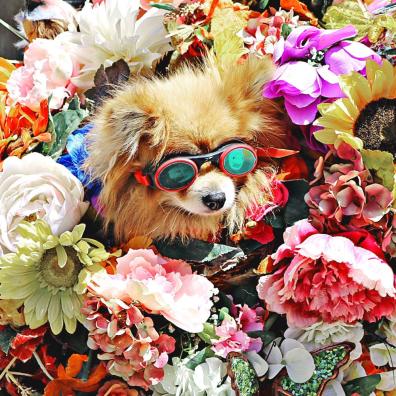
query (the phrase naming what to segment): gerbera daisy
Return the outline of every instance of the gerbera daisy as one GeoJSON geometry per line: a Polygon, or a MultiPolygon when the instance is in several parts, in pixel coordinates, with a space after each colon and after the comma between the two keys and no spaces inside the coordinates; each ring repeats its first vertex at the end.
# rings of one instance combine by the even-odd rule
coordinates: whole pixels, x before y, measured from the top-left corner
{"type": "Polygon", "coordinates": [[[102,244],[92,239],[82,238],[85,228],[84,224],[76,225],[72,231],[65,232],[58,237],[53,234],[48,224],[41,219],[34,222],[21,222],[18,228],[20,238],[17,243],[17,251],[0,257],[0,299],[23,299],[25,320],[27,325],[34,329],[48,322],[54,335],[60,333],[64,327],[68,333],[75,333],[77,320],[82,321],[83,317],[81,313],[82,297],[92,273],[104,269],[99,263],[109,257],[102,244]]]}
{"type": "Polygon", "coordinates": [[[315,133],[316,140],[326,144],[334,144],[337,148],[343,140],[353,147],[359,149],[365,148],[375,150],[384,150],[396,154],[396,69],[387,60],[383,60],[382,65],[378,65],[375,61],[368,60],[366,66],[367,78],[355,72],[339,77],[341,87],[347,98],[339,99],[332,103],[322,103],[318,108],[322,116],[313,123],[324,128],[315,133]]]}

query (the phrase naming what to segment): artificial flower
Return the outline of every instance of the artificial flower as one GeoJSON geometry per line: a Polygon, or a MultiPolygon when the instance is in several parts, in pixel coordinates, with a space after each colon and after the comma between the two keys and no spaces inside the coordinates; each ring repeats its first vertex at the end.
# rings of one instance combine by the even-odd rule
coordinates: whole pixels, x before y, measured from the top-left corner
{"type": "Polygon", "coordinates": [[[232,390],[229,376],[224,382],[227,372],[227,366],[223,361],[216,357],[210,357],[205,360],[205,362],[197,366],[194,371],[194,381],[200,391],[207,396],[232,396],[236,393],[232,390]]]}
{"type": "Polygon", "coordinates": [[[376,389],[383,391],[395,391],[396,387],[396,370],[389,370],[391,371],[386,371],[379,374],[381,378],[381,381],[377,384],[376,389]]]}
{"type": "Polygon", "coordinates": [[[108,67],[121,58],[126,62],[133,73],[150,70],[154,62],[158,60],[170,49],[169,42],[163,23],[164,10],[152,8],[139,18],[140,6],[139,1],[110,0],[93,6],[90,2],[86,2],[76,18],[78,25],[78,31],[71,33],[66,33],[75,46],[73,50],[77,59],[83,65],[77,77],[73,78],[73,83],[84,90],[94,86],[94,75],[101,65],[108,67]]]}
{"type": "Polygon", "coordinates": [[[339,99],[332,103],[323,103],[318,107],[321,117],[316,120],[314,124],[323,128],[314,134],[316,139],[325,144],[333,144],[337,147],[344,141],[353,147],[360,149],[364,147],[368,149],[389,151],[396,155],[396,138],[393,127],[396,121],[396,69],[385,59],[380,66],[377,62],[368,60],[366,67],[367,78],[354,71],[339,77],[340,86],[346,98],[339,99]]]}
{"type": "Polygon", "coordinates": [[[84,192],[83,187],[77,178],[61,165],[57,164],[52,158],[36,153],[30,153],[22,158],[12,157],[7,158],[3,164],[3,170],[0,174],[0,246],[6,251],[15,251],[18,236],[17,228],[21,221],[26,220],[42,219],[48,223],[53,233],[58,235],[73,228],[80,220],[87,209],[88,203],[84,202],[84,192]]]}
{"type": "Polygon", "coordinates": [[[58,237],[53,234],[48,224],[42,220],[37,220],[33,223],[21,222],[16,229],[20,236],[18,240],[16,253],[8,253],[0,258],[0,295],[2,299],[15,299],[24,301],[24,313],[26,323],[33,329],[37,328],[48,322],[54,334],[59,334],[64,327],[68,333],[74,333],[77,325],[77,320],[83,320],[80,310],[82,306],[82,295],[86,290],[86,285],[92,273],[104,269],[99,263],[109,257],[102,244],[91,239],[82,238],[86,225],[80,224],[71,231],[64,232],[58,237]],[[15,274],[18,278],[18,282],[15,282],[15,274]]]}
{"type": "Polygon", "coordinates": [[[136,306],[127,304],[115,299],[106,300],[93,296],[86,300],[84,304],[83,313],[86,317],[85,325],[89,331],[88,340],[88,346],[92,349],[99,351],[98,358],[106,363],[106,368],[110,374],[123,378],[129,385],[142,387],[146,389],[162,380],[164,373],[163,367],[167,364],[168,354],[173,352],[175,348],[175,339],[165,334],[159,334],[154,327],[152,319],[148,317],[144,317],[142,313],[136,306]]]}
{"type": "Polygon", "coordinates": [[[92,181],[89,174],[83,167],[84,164],[88,156],[87,145],[87,135],[94,125],[88,124],[73,132],[72,134],[68,136],[66,146],[67,152],[56,161],[66,167],[74,176],[78,178],[85,188],[86,196],[92,201],[96,201],[101,189],[101,184],[97,181],[92,181]]]}
{"type": "Polygon", "coordinates": [[[317,322],[310,326],[303,328],[289,327],[284,334],[285,337],[294,339],[302,343],[306,349],[310,352],[320,348],[343,342],[353,342],[356,347],[351,353],[351,359],[356,359],[361,356],[362,350],[361,341],[364,335],[363,327],[361,323],[349,324],[338,321],[333,323],[317,322]]]}
{"type": "Polygon", "coordinates": [[[396,318],[393,317],[388,320],[383,322],[380,328],[380,332],[385,336],[387,342],[391,344],[396,346],[396,318]]]}
{"type": "Polygon", "coordinates": [[[244,331],[240,329],[235,319],[226,317],[222,322],[221,325],[215,328],[215,333],[218,338],[212,341],[213,346],[212,349],[218,356],[225,358],[231,352],[241,352],[254,351],[259,352],[263,346],[261,338],[252,338],[244,331]]]}
{"type": "Polygon", "coordinates": [[[15,337],[11,340],[9,354],[17,358],[23,362],[27,362],[31,359],[39,345],[43,342],[44,335],[45,335],[48,329],[44,326],[34,329],[25,328],[21,332],[17,333],[15,337]]]}
{"type": "Polygon", "coordinates": [[[273,258],[278,266],[273,274],[262,277],[257,288],[260,298],[266,301],[269,310],[286,315],[289,326],[298,327],[308,327],[318,321],[330,322],[341,321],[348,323],[354,323],[358,320],[365,320],[373,322],[383,317],[390,317],[394,312],[396,293],[393,283],[393,273],[388,264],[371,251],[357,246],[350,240],[344,237],[321,234],[309,224],[307,220],[302,220],[287,229],[284,235],[284,244],[279,247],[273,258]]]}
{"type": "Polygon", "coordinates": [[[319,105],[327,98],[339,98],[343,96],[337,76],[351,71],[364,72],[366,65],[366,59],[372,59],[379,63],[382,59],[371,50],[360,43],[354,42],[342,41],[355,35],[356,31],[352,25],[338,30],[324,30],[312,27],[299,27],[293,30],[284,43],[284,48],[278,50],[280,64],[273,78],[264,88],[264,97],[271,98],[284,97],[286,110],[292,121],[298,125],[307,125],[314,121],[319,105]],[[296,74],[302,77],[295,80],[296,74]]]}
{"type": "Polygon", "coordinates": [[[266,360],[269,366],[268,371],[268,378],[272,379],[277,376],[282,369],[286,368],[288,374],[291,380],[297,383],[302,383],[308,381],[314,373],[315,367],[314,360],[312,356],[305,348],[303,344],[293,339],[286,338],[280,343],[279,339],[268,345],[264,350],[264,355],[266,356],[266,360]]]}
{"type": "Polygon", "coordinates": [[[76,378],[83,368],[83,363],[88,361],[88,356],[84,355],[73,354],[68,358],[68,363],[66,369],[63,365],[59,365],[56,379],[52,380],[46,387],[44,392],[44,396],[65,395],[75,396],[76,392],[93,392],[98,389],[102,380],[107,375],[106,370],[103,364],[100,364],[93,369],[86,381],[76,378]]]}
{"type": "Polygon", "coordinates": [[[91,287],[99,295],[105,298],[118,298],[122,300],[128,299],[139,302],[143,308],[150,312],[163,315],[168,320],[185,331],[197,333],[203,330],[203,325],[210,316],[210,310],[212,306],[211,297],[215,291],[213,284],[203,276],[192,273],[191,265],[179,260],[167,260],[155,254],[152,250],[145,249],[134,250],[130,249],[128,253],[117,260],[116,275],[100,275],[94,278],[91,287]]]}
{"type": "Polygon", "coordinates": [[[152,387],[153,392],[153,396],[201,396],[202,392],[198,387],[194,380],[194,370],[187,367],[186,365],[188,358],[181,360],[176,357],[172,359],[172,364],[168,364],[163,368],[164,372],[164,376],[160,383],[157,384],[152,387]]]}
{"type": "Polygon", "coordinates": [[[29,46],[24,55],[24,65],[13,71],[7,82],[7,88],[9,95],[12,100],[30,108],[35,111],[39,111],[40,103],[44,100],[49,100],[49,107],[53,109],[58,109],[62,106],[65,99],[74,93],[75,89],[70,79],[77,74],[78,66],[65,46],[59,35],[53,40],[37,38],[29,46]]]}
{"type": "Polygon", "coordinates": [[[130,388],[126,383],[118,380],[109,380],[111,381],[107,381],[104,385],[99,388],[97,392],[97,396],[138,396],[138,392],[134,389],[130,388]]]}
{"type": "Polygon", "coordinates": [[[386,365],[395,368],[396,366],[396,348],[383,343],[375,344],[369,347],[371,362],[376,366],[381,367],[386,365]]]}

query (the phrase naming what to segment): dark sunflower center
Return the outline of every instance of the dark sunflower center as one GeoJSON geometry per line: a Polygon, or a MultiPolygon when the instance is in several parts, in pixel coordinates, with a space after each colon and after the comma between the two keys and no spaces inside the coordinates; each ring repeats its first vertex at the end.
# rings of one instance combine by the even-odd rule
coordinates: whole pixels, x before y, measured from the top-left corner
{"type": "Polygon", "coordinates": [[[363,109],[355,123],[354,130],[354,134],[358,137],[363,140],[365,149],[382,150],[390,152],[396,155],[396,99],[390,99],[382,98],[370,103],[363,109]]]}
{"type": "Polygon", "coordinates": [[[66,247],[67,259],[65,266],[61,268],[58,263],[58,257],[55,249],[53,249],[46,251],[41,260],[40,267],[41,274],[44,280],[50,285],[57,288],[64,287],[68,288],[73,286],[77,283],[79,274],[83,266],[80,262],[75,251],[72,248],[66,247]]]}

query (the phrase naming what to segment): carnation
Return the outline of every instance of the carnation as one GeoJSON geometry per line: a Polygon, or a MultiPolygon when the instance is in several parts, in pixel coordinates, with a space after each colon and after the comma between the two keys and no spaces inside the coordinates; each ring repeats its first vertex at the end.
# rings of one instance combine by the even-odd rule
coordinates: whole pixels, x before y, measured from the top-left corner
{"type": "Polygon", "coordinates": [[[95,278],[91,287],[98,294],[106,299],[117,298],[127,301],[136,301],[146,310],[151,313],[163,315],[169,321],[184,330],[193,333],[197,333],[203,331],[203,325],[209,317],[212,304],[211,298],[215,291],[213,284],[203,276],[194,274],[189,264],[180,260],[167,260],[155,254],[152,250],[147,249],[131,250],[117,261],[116,275],[100,275],[95,278]]]}
{"type": "Polygon", "coordinates": [[[35,111],[39,110],[42,101],[50,98],[49,105],[51,109],[58,109],[63,105],[64,99],[75,92],[75,88],[71,82],[71,78],[77,74],[78,66],[65,45],[60,36],[53,40],[37,38],[29,46],[24,55],[24,66],[20,67],[13,71],[7,83],[7,88],[10,98],[16,102],[26,106],[35,111]]]}
{"type": "Polygon", "coordinates": [[[61,165],[57,164],[52,158],[36,153],[31,153],[20,159],[16,157],[8,157],[3,164],[3,170],[0,174],[0,247],[5,251],[16,251],[17,229],[20,222],[27,219],[29,220],[42,219],[48,224],[55,235],[71,230],[81,219],[88,207],[88,203],[84,202],[84,190],[79,180],[61,165]]]}
{"type": "Polygon", "coordinates": [[[352,241],[344,237],[321,234],[309,224],[307,220],[302,220],[287,229],[284,235],[284,242],[272,257],[277,268],[273,274],[260,278],[259,284],[257,288],[260,298],[266,302],[269,310],[281,314],[285,314],[289,325],[293,327],[305,327],[310,326],[319,321],[330,322],[342,321],[346,323],[355,323],[358,319],[373,322],[383,317],[389,317],[394,311],[396,293],[393,272],[388,264],[371,251],[355,245],[352,241]]]}

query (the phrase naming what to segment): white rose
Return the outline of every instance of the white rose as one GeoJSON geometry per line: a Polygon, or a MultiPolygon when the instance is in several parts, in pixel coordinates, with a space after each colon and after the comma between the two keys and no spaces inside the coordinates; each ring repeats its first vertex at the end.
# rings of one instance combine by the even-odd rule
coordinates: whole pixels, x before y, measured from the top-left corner
{"type": "Polygon", "coordinates": [[[88,208],[89,204],[83,201],[84,197],[84,190],[81,182],[63,166],[55,162],[52,158],[44,156],[38,153],[31,153],[20,159],[16,157],[8,157],[3,164],[3,170],[0,174],[0,247],[5,253],[16,250],[15,242],[17,238],[16,227],[23,220],[29,218],[41,218],[49,224],[54,234],[58,235],[73,228],[80,220],[88,208]]]}

